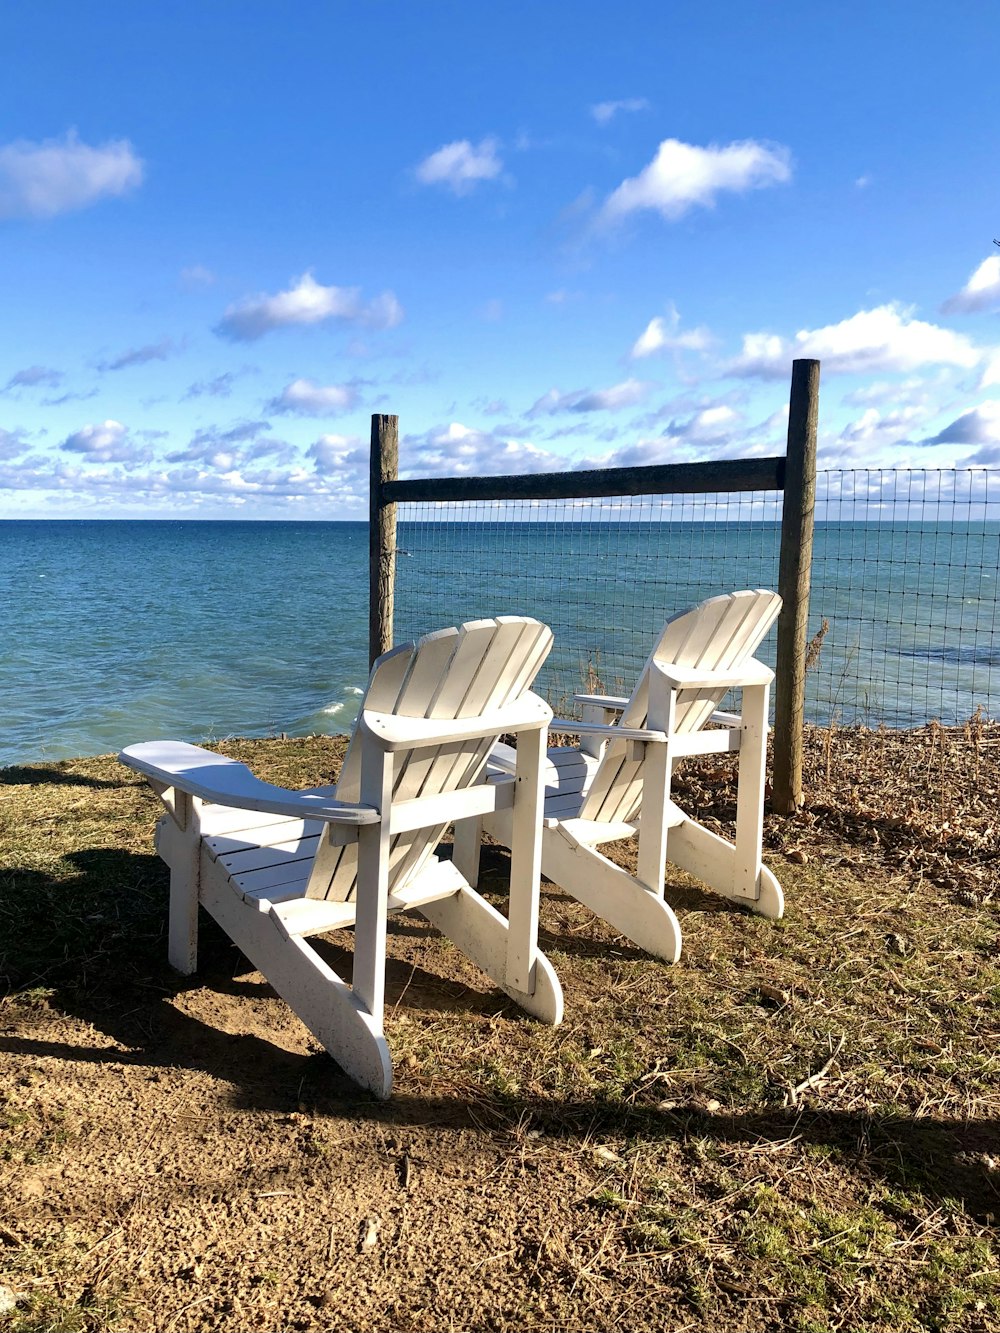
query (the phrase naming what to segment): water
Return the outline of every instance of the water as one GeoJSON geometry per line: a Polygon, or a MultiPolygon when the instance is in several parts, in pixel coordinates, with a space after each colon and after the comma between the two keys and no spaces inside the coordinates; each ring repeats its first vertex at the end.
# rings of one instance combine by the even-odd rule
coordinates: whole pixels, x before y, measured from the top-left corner
{"type": "MultiPolygon", "coordinates": [[[[111,751],[138,740],[344,731],[349,728],[367,677],[367,525],[359,522],[0,522],[0,765],[111,751]]],[[[772,523],[401,523],[396,639],[481,615],[528,612],[553,625],[557,645],[540,685],[558,708],[594,671],[611,692],[629,688],[664,617],[716,592],[777,584],[778,527],[772,523]]],[[[815,536],[811,627],[831,621],[818,666],[808,675],[808,716],[899,726],[965,720],[978,704],[1000,713],[1000,632],[996,597],[1000,575],[1000,524],[820,523],[815,536]]],[[[774,634],[762,655],[773,661],[774,634]]]]}
{"type": "Polygon", "coordinates": [[[237,734],[336,732],[349,727],[367,678],[367,524],[148,521],[18,522],[0,522],[0,764],[105,752],[134,741],[168,737],[193,740],[237,734]]]}

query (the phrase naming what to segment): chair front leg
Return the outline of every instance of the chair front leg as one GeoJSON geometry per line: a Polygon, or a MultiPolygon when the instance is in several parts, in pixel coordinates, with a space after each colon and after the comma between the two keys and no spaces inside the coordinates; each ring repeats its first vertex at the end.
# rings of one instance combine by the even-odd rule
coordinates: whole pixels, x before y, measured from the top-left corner
{"type": "Polygon", "coordinates": [[[168,933],[168,962],[182,975],[192,975],[197,968],[198,916],[201,857],[200,819],[201,801],[182,791],[159,784],[152,784],[167,810],[158,823],[156,833],[156,848],[170,870],[168,933]]]}
{"type": "Polygon", "coordinates": [[[375,807],[383,815],[378,823],[363,825],[358,831],[357,910],[355,922],[355,953],[352,987],[355,997],[370,1015],[377,1031],[381,1032],[384,1018],[384,989],[385,981],[390,839],[388,813],[391,808],[394,764],[392,753],[382,750],[371,736],[366,735],[363,742],[360,793],[361,802],[375,807]]]}
{"type": "Polygon", "coordinates": [[[745,686],[742,695],[742,729],[739,748],[734,889],[738,895],[751,899],[758,898],[763,842],[763,810],[766,769],[766,746],[768,730],[768,684],[745,686]]]}
{"type": "Polygon", "coordinates": [[[544,766],[547,731],[543,728],[521,733],[517,739],[517,760],[512,821],[511,858],[506,969],[508,984],[527,994],[534,994],[540,895],[542,822],[544,802],[544,766]]]}
{"type": "Polygon", "coordinates": [[[665,742],[646,742],[642,771],[642,797],[637,858],[638,880],[659,897],[664,897],[668,830],[673,821],[668,818],[673,761],[670,740],[673,735],[677,693],[659,673],[650,673],[647,725],[650,729],[664,732],[669,739],[665,742]]]}

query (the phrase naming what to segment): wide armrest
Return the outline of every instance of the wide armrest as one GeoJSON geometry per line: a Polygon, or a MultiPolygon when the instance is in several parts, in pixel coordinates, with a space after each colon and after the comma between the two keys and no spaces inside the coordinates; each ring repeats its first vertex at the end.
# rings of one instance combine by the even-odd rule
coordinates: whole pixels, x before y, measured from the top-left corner
{"type": "Polygon", "coordinates": [[[605,695],[585,694],[580,693],[573,696],[574,702],[584,706],[596,705],[609,711],[618,712],[623,711],[629,702],[628,698],[622,697],[605,695]]]}
{"type": "Polygon", "coordinates": [[[770,684],[774,678],[773,670],[754,658],[735,668],[727,669],[691,668],[672,663],[651,662],[650,669],[666,679],[671,686],[678,689],[695,688],[707,688],[726,689],[770,684]]]}
{"type": "Polygon", "coordinates": [[[359,728],[373,737],[387,751],[433,746],[452,742],[497,736],[506,733],[546,729],[552,718],[552,710],[544,700],[529,691],[514,703],[494,711],[457,719],[437,718],[414,718],[363,709],[358,722],[359,728]]]}
{"type": "Polygon", "coordinates": [[[183,742],[166,741],[137,744],[124,749],[118,757],[122,763],[156,782],[212,803],[260,812],[353,825],[371,824],[379,821],[379,813],[374,807],[341,802],[324,793],[295,792],[261,781],[242,763],[183,742]]]}
{"type": "Polygon", "coordinates": [[[626,727],[614,724],[590,723],[558,718],[553,720],[552,730],[556,732],[565,732],[571,734],[596,734],[612,739],[620,739],[650,742],[666,742],[667,736],[664,731],[626,727]]]}

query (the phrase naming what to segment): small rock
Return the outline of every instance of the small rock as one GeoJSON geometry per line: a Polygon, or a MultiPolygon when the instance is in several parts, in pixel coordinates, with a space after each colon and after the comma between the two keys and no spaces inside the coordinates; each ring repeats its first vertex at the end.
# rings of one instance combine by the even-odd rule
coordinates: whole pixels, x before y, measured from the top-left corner
{"type": "Polygon", "coordinates": [[[887,946],[890,951],[900,956],[905,956],[911,952],[911,948],[906,938],[898,934],[893,933],[888,935],[886,939],[887,946]]]}
{"type": "Polygon", "coordinates": [[[794,864],[804,865],[808,862],[809,858],[807,853],[802,848],[790,848],[785,854],[788,861],[794,864]]]}
{"type": "Polygon", "coordinates": [[[16,1309],[17,1303],[17,1297],[14,1291],[10,1288],[4,1285],[0,1285],[0,1315],[4,1315],[12,1313],[16,1309]]]}
{"type": "Polygon", "coordinates": [[[758,988],[761,997],[780,1007],[789,1003],[791,999],[791,992],[776,986],[771,985],[767,983],[762,983],[758,988]]]}
{"type": "Polygon", "coordinates": [[[368,1250],[372,1248],[376,1245],[378,1238],[379,1224],[377,1219],[369,1217],[364,1220],[361,1225],[360,1250],[368,1250]]]}
{"type": "Polygon", "coordinates": [[[609,1163],[618,1163],[622,1160],[619,1155],[612,1150],[604,1146],[598,1146],[593,1149],[595,1157],[602,1161],[609,1163]]]}

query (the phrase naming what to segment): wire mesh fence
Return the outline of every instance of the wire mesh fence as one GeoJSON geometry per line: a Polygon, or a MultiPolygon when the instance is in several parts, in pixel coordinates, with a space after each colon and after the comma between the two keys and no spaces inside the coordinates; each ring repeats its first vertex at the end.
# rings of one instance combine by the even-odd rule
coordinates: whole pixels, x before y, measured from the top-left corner
{"type": "Polygon", "coordinates": [[[936,719],[945,724],[964,722],[979,708],[988,716],[1000,714],[1000,471],[985,469],[862,469],[819,472],[809,621],[816,630],[828,623],[817,667],[807,674],[807,716],[824,723],[834,716],[846,722],[905,727],[936,719]]]}
{"type": "MultiPolygon", "coordinates": [[[[780,533],[778,493],[750,493],[598,498],[567,501],[420,502],[398,505],[395,640],[419,635],[426,627],[505,612],[532,614],[552,625],[557,643],[538,685],[559,713],[570,710],[574,691],[597,688],[628,694],[664,618],[708,596],[742,587],[777,587],[780,533]]],[[[826,628],[806,679],[807,720],[911,727],[935,718],[946,724],[962,722],[979,707],[989,716],[1000,714],[1000,640],[997,585],[1000,580],[1000,473],[986,469],[940,470],[857,469],[819,472],[810,611],[810,634],[826,628]]],[[[773,635],[760,654],[773,664],[773,635]]]]}
{"type": "Polygon", "coordinates": [[[775,493],[610,497],[565,501],[490,501],[453,505],[438,503],[400,504],[397,542],[395,640],[419,635],[423,626],[507,612],[533,615],[552,626],[556,644],[537,685],[560,714],[572,709],[572,694],[582,689],[628,694],[649,652],[653,636],[670,614],[717,592],[738,586],[776,587],[780,534],[775,493]]]}

